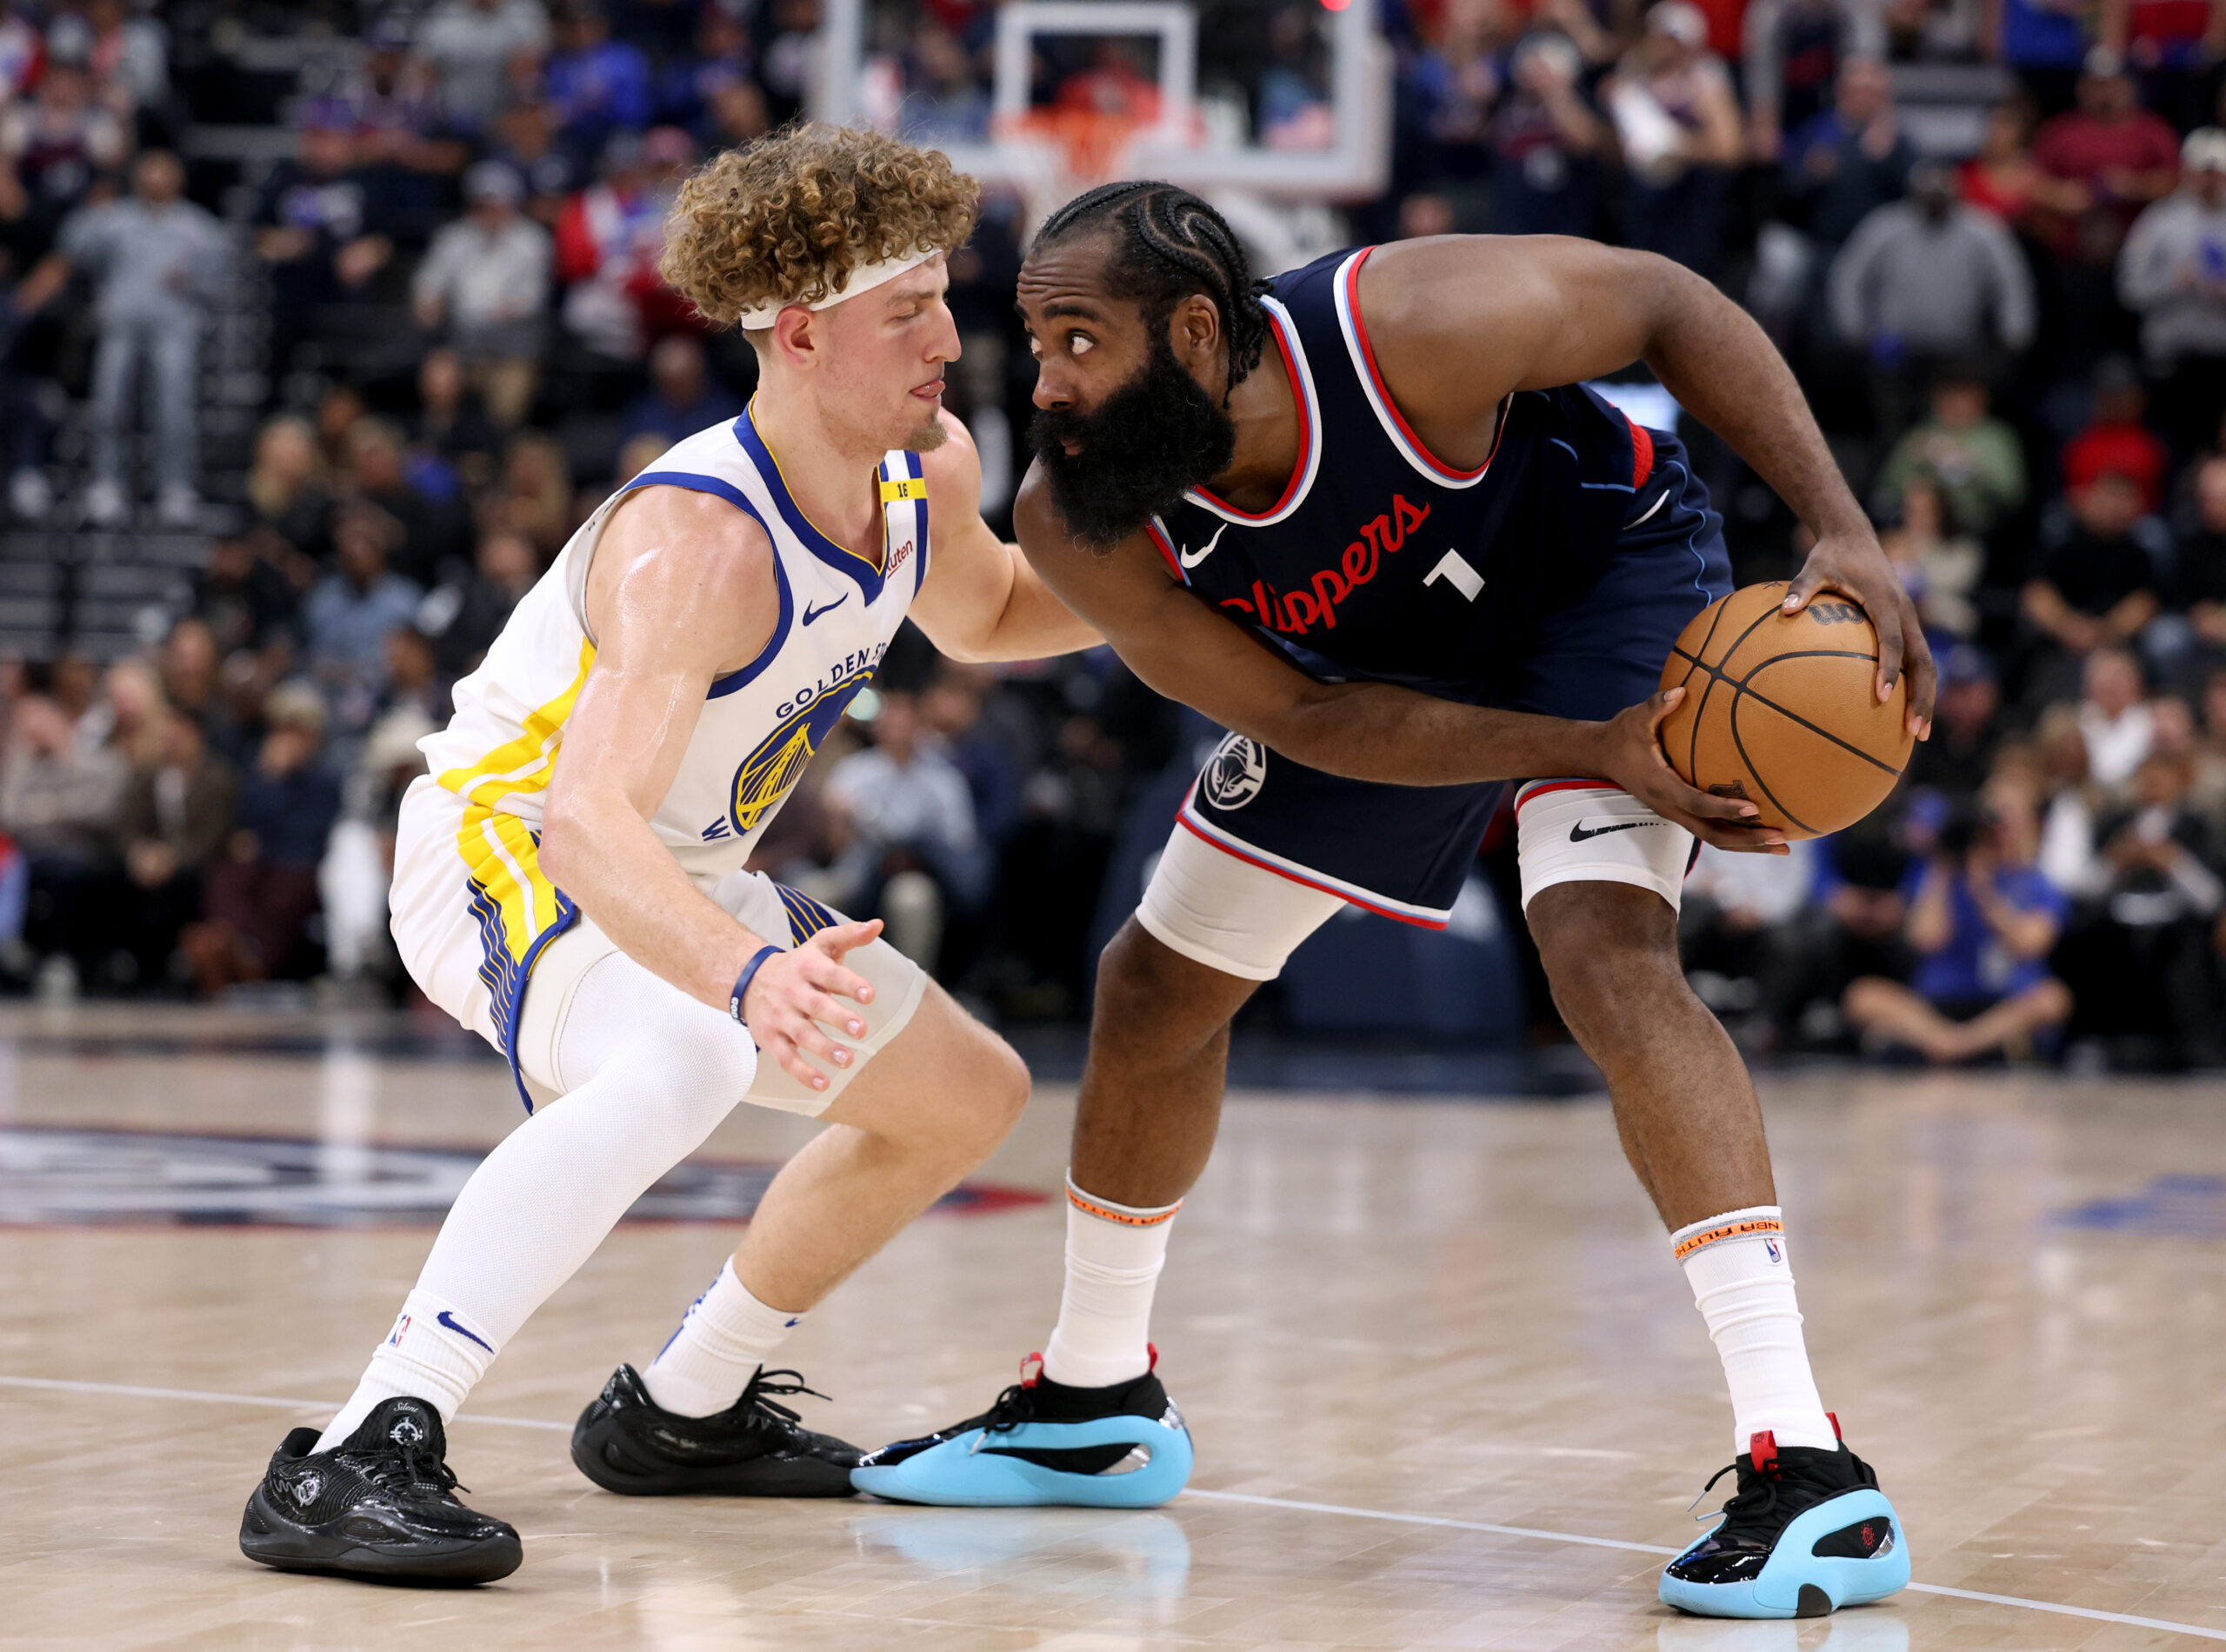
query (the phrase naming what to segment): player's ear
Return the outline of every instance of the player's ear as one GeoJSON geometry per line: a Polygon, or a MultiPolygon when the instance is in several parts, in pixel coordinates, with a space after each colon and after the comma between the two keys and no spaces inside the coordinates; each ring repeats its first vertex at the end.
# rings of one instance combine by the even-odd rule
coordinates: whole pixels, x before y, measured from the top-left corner
{"type": "Polygon", "coordinates": [[[779,313],[770,330],[772,355],[786,358],[793,366],[808,367],[821,354],[823,342],[818,336],[823,324],[822,313],[799,305],[791,305],[779,313]]]}
{"type": "Polygon", "coordinates": [[[1221,316],[1212,300],[1202,294],[1189,295],[1177,304],[1170,320],[1170,344],[1177,355],[1204,363],[1212,361],[1222,341],[1221,316]]]}

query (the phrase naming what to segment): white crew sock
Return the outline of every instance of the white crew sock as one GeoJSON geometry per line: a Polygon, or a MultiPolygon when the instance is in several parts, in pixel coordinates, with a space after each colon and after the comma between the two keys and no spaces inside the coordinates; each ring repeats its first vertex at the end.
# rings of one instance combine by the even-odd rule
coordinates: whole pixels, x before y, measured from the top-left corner
{"type": "Polygon", "coordinates": [[[1043,1374],[1055,1382],[1080,1387],[1102,1387],[1129,1382],[1150,1370],[1149,1319],[1157,1278],[1163,1268],[1173,1219],[1182,1202],[1150,1209],[1123,1206],[1081,1191],[1070,1178],[1065,1281],[1059,1321],[1043,1352],[1043,1374]]]}
{"type": "Polygon", "coordinates": [[[650,1397],[660,1408],[681,1416],[707,1417],[733,1406],[753,1375],[805,1316],[770,1307],[755,1297],[739,1281],[730,1260],[710,1288],[689,1308],[679,1328],[642,1375],[650,1397]]]}
{"type": "Polygon", "coordinates": [[[756,1073],[756,1049],[745,1030],[724,1014],[693,1000],[620,953],[596,963],[583,978],[561,1034],[557,1065],[570,1088],[512,1132],[473,1172],[446,1218],[397,1327],[402,1335],[380,1347],[357,1389],[317,1443],[321,1450],[340,1442],[381,1400],[407,1392],[432,1403],[447,1422],[493,1358],[538,1307],[578,1269],[643,1192],[696,1149],[748,1090],[756,1073]],[[443,1311],[480,1339],[481,1349],[449,1335],[443,1311]]]}
{"type": "Polygon", "coordinates": [[[1736,1209],[1683,1228],[1671,1236],[1674,1253],[1684,1269],[1723,1367],[1734,1413],[1735,1454],[1747,1453],[1754,1433],[1771,1431],[1777,1445],[1835,1449],[1839,1440],[1816,1389],[1806,1351],[1779,1206],[1736,1209]]]}

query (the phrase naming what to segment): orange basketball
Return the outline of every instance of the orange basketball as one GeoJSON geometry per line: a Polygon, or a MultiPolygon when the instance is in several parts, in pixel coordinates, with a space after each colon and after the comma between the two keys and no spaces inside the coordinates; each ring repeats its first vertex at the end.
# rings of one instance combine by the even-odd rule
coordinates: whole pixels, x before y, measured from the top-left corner
{"type": "Polygon", "coordinates": [[[1663,671],[1662,688],[1683,687],[1687,694],[1659,727],[1665,754],[1678,775],[1700,790],[1756,802],[1761,823],[1803,839],[1842,829],[1869,814],[1892,790],[1912,752],[1912,738],[1906,728],[1907,674],[1903,674],[1885,703],[1875,698],[1878,638],[1869,617],[1852,601],[1826,592],[1793,616],[1780,610],[1789,586],[1780,582],[1745,587],[1711,604],[1686,626],[1663,671]]]}

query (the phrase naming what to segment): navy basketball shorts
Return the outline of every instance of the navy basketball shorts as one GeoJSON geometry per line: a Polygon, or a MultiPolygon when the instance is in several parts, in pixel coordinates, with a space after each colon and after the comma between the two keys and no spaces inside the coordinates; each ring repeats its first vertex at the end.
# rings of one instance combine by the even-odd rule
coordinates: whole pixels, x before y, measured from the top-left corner
{"type": "MultiPolygon", "coordinates": [[[[1139,923],[1168,947],[1210,968],[1246,979],[1272,980],[1299,943],[1346,903],[1421,927],[1445,928],[1508,783],[1411,788],[1342,778],[1303,765],[1239,735],[1227,736],[1194,783],[1136,912],[1139,923]]],[[[1720,524],[1679,443],[1657,434],[1657,467],[1635,492],[1625,530],[1599,581],[1583,599],[1541,623],[1536,648],[1516,669],[1500,708],[1570,719],[1604,720],[1657,691],[1662,668],[1685,623],[1732,586],[1720,524]]],[[[1605,880],[1652,889],[1676,909],[1696,840],[1620,789],[1588,776],[1539,776],[1516,787],[1516,807],[1523,907],[1554,883],[1605,880]]]]}

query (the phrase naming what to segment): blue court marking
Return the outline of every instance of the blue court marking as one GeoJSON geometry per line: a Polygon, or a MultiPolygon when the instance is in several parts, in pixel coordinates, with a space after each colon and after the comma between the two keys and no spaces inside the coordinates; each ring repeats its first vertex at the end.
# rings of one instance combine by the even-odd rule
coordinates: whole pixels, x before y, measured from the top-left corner
{"type": "Polygon", "coordinates": [[[2126,1234],[2144,1237],[2209,1239],[2226,1238],[2226,1176],[2190,1174],[2173,1174],[2156,1176],[2141,1192],[2128,1196],[2093,1199],[2052,1215],[2049,1225],[2059,1228],[2126,1234]]]}

